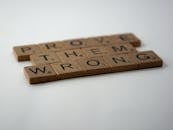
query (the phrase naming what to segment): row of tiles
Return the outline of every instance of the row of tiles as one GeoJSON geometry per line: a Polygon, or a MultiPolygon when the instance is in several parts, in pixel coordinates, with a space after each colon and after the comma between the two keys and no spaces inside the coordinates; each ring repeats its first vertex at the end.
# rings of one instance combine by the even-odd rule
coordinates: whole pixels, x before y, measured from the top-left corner
{"type": "Polygon", "coordinates": [[[64,61],[60,63],[44,64],[33,66],[29,66],[24,68],[24,71],[26,76],[29,81],[30,84],[34,84],[39,83],[53,81],[61,79],[72,78],[82,76],[93,75],[105,73],[116,72],[132,70],[148,68],[154,67],[158,67],[162,66],[162,60],[152,51],[143,51],[145,52],[140,52],[128,53],[116,55],[105,55],[101,57],[94,57],[68,61],[64,61]]]}
{"type": "Polygon", "coordinates": [[[44,52],[60,51],[67,50],[75,49],[80,48],[94,47],[99,46],[106,46],[110,44],[114,44],[125,43],[123,44],[129,43],[133,46],[135,47],[140,46],[141,43],[139,39],[134,34],[130,33],[126,33],[122,34],[119,34],[106,36],[102,36],[85,38],[71,39],[72,40],[57,41],[44,43],[28,45],[20,46],[16,46],[13,48],[14,52],[15,55],[18,61],[25,61],[30,60],[30,55],[33,54],[44,52]]]}
{"type": "Polygon", "coordinates": [[[134,48],[131,44],[127,43],[128,44],[116,44],[104,46],[92,47],[85,48],[79,49],[67,50],[54,52],[50,52],[40,53],[34,54],[30,56],[30,59],[33,65],[48,64],[56,62],[61,63],[61,62],[65,62],[71,60],[81,59],[95,57],[107,55],[113,55],[125,53],[136,52],[136,48],[134,48]]]}

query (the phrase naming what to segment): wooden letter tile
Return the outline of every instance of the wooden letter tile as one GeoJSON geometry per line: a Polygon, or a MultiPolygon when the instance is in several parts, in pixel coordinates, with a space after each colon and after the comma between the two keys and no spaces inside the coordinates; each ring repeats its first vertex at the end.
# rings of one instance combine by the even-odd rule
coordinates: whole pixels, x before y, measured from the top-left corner
{"type": "Polygon", "coordinates": [[[149,68],[155,67],[159,67],[162,66],[163,62],[161,58],[158,56],[157,55],[157,54],[152,51],[145,51],[137,53],[136,52],[135,56],[134,56],[138,63],[138,69],[149,68]]]}
{"type": "Polygon", "coordinates": [[[48,64],[56,62],[60,62],[61,61],[59,57],[57,56],[55,52],[44,52],[46,53],[35,54],[31,55],[30,58],[33,65],[48,64]]]}
{"type": "Polygon", "coordinates": [[[65,62],[59,63],[55,63],[51,64],[52,67],[58,76],[58,79],[62,79],[71,78],[75,77],[82,76],[82,70],[80,66],[78,65],[76,61],[67,61],[65,62]]]}
{"type": "Polygon", "coordinates": [[[78,60],[78,62],[81,67],[84,71],[85,73],[82,75],[93,75],[105,73],[106,73],[110,71],[109,67],[110,69],[110,65],[106,63],[106,61],[101,57],[96,57],[92,58],[89,58],[78,60]]]}
{"type": "Polygon", "coordinates": [[[140,42],[139,38],[137,38],[134,34],[130,33],[125,33],[127,34],[120,34],[119,37],[122,41],[126,41],[133,45],[135,47],[139,47],[141,44],[141,40],[140,42]]]}
{"type": "Polygon", "coordinates": [[[86,54],[80,49],[74,49],[72,50],[65,50],[61,52],[56,52],[56,55],[61,58],[62,61],[66,61],[79,59],[87,57],[86,56],[86,54]]]}
{"type": "Polygon", "coordinates": [[[50,51],[48,52],[52,51],[53,53],[53,51],[57,52],[61,51],[65,49],[64,46],[63,42],[57,41],[59,42],[52,42],[40,44],[38,44],[40,48],[43,52],[45,52],[50,51]]]}
{"type": "Polygon", "coordinates": [[[87,56],[88,58],[100,56],[111,54],[107,48],[103,46],[97,46],[99,47],[94,47],[84,48],[83,51],[87,56]]]}
{"type": "Polygon", "coordinates": [[[30,84],[33,84],[46,82],[53,81],[57,80],[57,76],[56,74],[50,65],[40,65],[36,66],[29,66],[24,68],[24,72],[26,77],[29,81],[30,84]]]}
{"type": "Polygon", "coordinates": [[[41,51],[38,46],[33,44],[34,45],[30,45],[18,46],[13,47],[13,50],[16,57],[18,61],[25,61],[30,60],[30,56],[31,54],[40,53],[41,51]]]}
{"type": "Polygon", "coordinates": [[[127,43],[125,44],[114,44],[106,46],[105,49],[107,49],[110,55],[126,53],[137,52],[136,49],[137,48],[134,48],[131,44],[127,43]]]}
{"type": "Polygon", "coordinates": [[[64,42],[64,46],[66,50],[76,49],[83,48],[87,46],[86,43],[87,42],[86,39],[81,39],[83,38],[79,39],[66,40],[62,41],[64,42]]]}

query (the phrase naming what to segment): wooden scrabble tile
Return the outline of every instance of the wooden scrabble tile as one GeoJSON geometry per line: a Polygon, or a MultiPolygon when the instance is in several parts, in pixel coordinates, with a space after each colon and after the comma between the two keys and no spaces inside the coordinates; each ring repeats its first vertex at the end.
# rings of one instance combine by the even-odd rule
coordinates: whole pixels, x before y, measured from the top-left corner
{"type": "Polygon", "coordinates": [[[132,44],[126,43],[127,44],[120,43],[122,44],[115,44],[109,45],[105,47],[104,48],[108,51],[110,55],[115,54],[129,53],[132,52],[137,52],[136,48],[131,45],[132,44]]]}
{"type": "Polygon", "coordinates": [[[32,44],[32,45],[17,46],[13,47],[13,51],[18,61],[25,61],[30,60],[30,56],[31,54],[40,53],[41,51],[37,45],[32,44]]]}
{"type": "Polygon", "coordinates": [[[83,71],[84,69],[83,73],[83,76],[88,75],[93,75],[107,73],[111,71],[110,69],[110,65],[101,57],[93,57],[95,58],[91,58],[81,59],[77,61],[80,66],[82,69],[83,71]]]}
{"type": "Polygon", "coordinates": [[[58,79],[62,79],[71,78],[75,77],[82,76],[83,72],[83,71],[79,65],[78,65],[76,61],[68,61],[60,63],[55,63],[51,64],[52,67],[58,76],[58,79]]]}
{"type": "Polygon", "coordinates": [[[158,56],[157,55],[157,54],[152,51],[142,51],[144,52],[139,52],[133,55],[136,55],[134,56],[136,60],[138,63],[138,69],[149,68],[156,67],[158,67],[162,66],[163,62],[161,58],[158,56]]]}
{"type": "Polygon", "coordinates": [[[59,58],[60,57],[61,60],[64,61],[74,60],[84,58],[86,57],[86,54],[80,49],[75,49],[71,50],[65,50],[61,52],[56,52],[56,54],[59,58]]]}
{"type": "Polygon", "coordinates": [[[88,58],[100,56],[111,54],[108,49],[104,46],[98,46],[96,47],[92,47],[84,48],[82,49],[85,54],[86,54],[88,58]]]}
{"type": "Polygon", "coordinates": [[[31,61],[33,65],[48,64],[52,63],[59,62],[61,61],[59,57],[57,56],[55,52],[46,52],[44,53],[34,54],[30,56],[31,61]]]}
{"type": "MultiPolygon", "coordinates": [[[[122,43],[126,43],[120,39],[118,35],[110,35],[110,36],[104,36],[102,42],[103,45],[110,45],[110,44],[122,44],[122,43]]],[[[127,43],[127,42],[126,42],[127,43]]]]}
{"type": "Polygon", "coordinates": [[[135,36],[134,34],[130,33],[126,33],[124,34],[120,34],[119,37],[122,41],[126,41],[133,45],[134,47],[138,47],[142,44],[141,43],[140,39],[135,36]]]}
{"type": "Polygon", "coordinates": [[[55,41],[53,42],[46,43],[40,44],[38,44],[38,45],[42,51],[43,52],[45,52],[50,51],[48,52],[53,51],[58,52],[64,50],[65,49],[64,44],[63,42],[59,41],[55,41]]]}
{"type": "Polygon", "coordinates": [[[40,65],[36,66],[28,66],[24,68],[24,71],[25,75],[31,85],[32,84],[41,83],[46,82],[53,81],[57,80],[57,76],[55,72],[50,65],[40,65]]]}
{"type": "Polygon", "coordinates": [[[87,45],[86,44],[87,40],[83,38],[79,38],[81,39],[76,39],[66,40],[62,41],[64,46],[65,50],[77,49],[86,47],[87,45]]]}
{"type": "Polygon", "coordinates": [[[103,46],[104,44],[103,45],[104,41],[104,37],[95,37],[91,38],[87,38],[86,41],[86,47],[94,47],[103,46]]]}

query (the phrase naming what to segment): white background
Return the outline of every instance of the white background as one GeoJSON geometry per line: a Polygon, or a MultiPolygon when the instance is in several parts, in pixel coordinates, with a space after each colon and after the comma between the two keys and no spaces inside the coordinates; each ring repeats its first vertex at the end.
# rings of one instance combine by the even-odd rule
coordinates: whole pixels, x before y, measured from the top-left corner
{"type": "Polygon", "coordinates": [[[62,0],[27,0],[0,0],[0,93],[0,130],[172,130],[173,128],[173,35],[173,2],[170,0],[112,0],[76,0],[72,1],[62,0]],[[29,62],[18,63],[15,59],[12,53],[12,47],[18,45],[28,44],[73,38],[84,37],[108,34],[125,33],[123,32],[134,32],[142,41],[142,46],[137,50],[153,50],[163,59],[164,63],[163,68],[157,68],[142,70],[119,73],[106,74],[97,76],[85,77],[52,82],[38,85],[29,85],[23,74],[23,67],[32,64],[29,62]]]}

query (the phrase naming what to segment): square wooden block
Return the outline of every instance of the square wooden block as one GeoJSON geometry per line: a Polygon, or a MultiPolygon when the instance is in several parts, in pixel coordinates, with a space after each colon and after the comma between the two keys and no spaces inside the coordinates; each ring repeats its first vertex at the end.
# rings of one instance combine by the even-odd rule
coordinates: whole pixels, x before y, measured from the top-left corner
{"type": "Polygon", "coordinates": [[[121,54],[126,53],[137,52],[136,48],[131,45],[132,44],[126,43],[125,44],[123,43],[121,44],[116,44],[108,45],[104,48],[109,52],[109,55],[121,54]]]}
{"type": "Polygon", "coordinates": [[[119,37],[122,41],[124,41],[128,42],[134,46],[134,47],[138,47],[142,44],[141,43],[140,39],[136,37],[133,33],[127,33],[123,34],[120,34],[119,37]]]}
{"type": "Polygon", "coordinates": [[[87,40],[82,38],[80,38],[76,39],[66,40],[62,41],[64,44],[65,50],[77,49],[81,48],[85,48],[87,45],[86,44],[87,40]]]}
{"type": "Polygon", "coordinates": [[[32,45],[17,46],[13,47],[13,51],[17,60],[20,61],[25,61],[30,60],[30,55],[38,53],[41,53],[41,51],[37,45],[32,44],[32,45]]]}
{"type": "Polygon", "coordinates": [[[57,56],[55,52],[46,52],[44,53],[34,54],[30,56],[31,61],[33,65],[48,64],[57,62],[61,62],[60,58],[57,56]]]}
{"type": "Polygon", "coordinates": [[[104,44],[103,43],[104,39],[103,41],[104,37],[94,37],[92,38],[87,38],[86,41],[86,47],[94,47],[103,46],[104,44]]]}
{"type": "Polygon", "coordinates": [[[155,53],[152,51],[142,51],[144,52],[139,52],[135,54],[133,54],[134,57],[138,64],[138,69],[149,68],[155,67],[159,67],[162,66],[163,62],[161,58],[155,53]]]}
{"type": "Polygon", "coordinates": [[[83,70],[85,71],[84,75],[94,75],[99,74],[106,73],[110,72],[110,65],[101,57],[92,57],[94,58],[89,58],[78,60],[78,63],[83,70]]]}
{"type": "Polygon", "coordinates": [[[74,49],[70,50],[65,50],[61,52],[56,52],[56,54],[59,58],[60,57],[61,60],[66,62],[66,61],[79,59],[86,58],[86,54],[80,49],[74,49]]]}
{"type": "Polygon", "coordinates": [[[120,44],[124,42],[124,41],[121,40],[118,35],[111,35],[103,37],[103,43],[102,41],[103,45],[117,44],[120,44]]]}
{"type": "Polygon", "coordinates": [[[37,66],[28,66],[24,68],[24,71],[25,75],[31,85],[32,84],[41,83],[46,82],[53,81],[57,80],[57,75],[50,65],[39,65],[37,66]]]}
{"type": "Polygon", "coordinates": [[[83,48],[83,52],[87,55],[88,58],[101,56],[110,54],[112,53],[110,53],[108,48],[104,46],[99,46],[95,47],[83,48]]]}
{"type": "Polygon", "coordinates": [[[60,41],[55,41],[53,42],[45,43],[41,44],[38,44],[39,48],[43,51],[41,52],[55,52],[53,51],[57,52],[61,51],[65,49],[64,43],[60,41]]]}
{"type": "Polygon", "coordinates": [[[82,76],[83,72],[83,71],[79,65],[76,61],[67,61],[65,62],[59,63],[55,63],[51,64],[52,67],[58,76],[58,79],[62,79],[71,78],[75,77],[82,76]]]}

